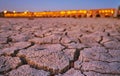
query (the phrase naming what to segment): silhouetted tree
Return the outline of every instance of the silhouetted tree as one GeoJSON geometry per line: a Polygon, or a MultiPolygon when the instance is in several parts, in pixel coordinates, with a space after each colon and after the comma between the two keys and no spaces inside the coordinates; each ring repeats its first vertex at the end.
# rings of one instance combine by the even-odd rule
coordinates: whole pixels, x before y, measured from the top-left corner
{"type": "Polygon", "coordinates": [[[0,17],[4,17],[4,13],[2,12],[0,12],[0,17]]]}
{"type": "Polygon", "coordinates": [[[120,19],[120,4],[118,7],[117,17],[119,17],[120,19]]]}
{"type": "Polygon", "coordinates": [[[120,10],[120,4],[118,7],[118,10],[120,10]]]}

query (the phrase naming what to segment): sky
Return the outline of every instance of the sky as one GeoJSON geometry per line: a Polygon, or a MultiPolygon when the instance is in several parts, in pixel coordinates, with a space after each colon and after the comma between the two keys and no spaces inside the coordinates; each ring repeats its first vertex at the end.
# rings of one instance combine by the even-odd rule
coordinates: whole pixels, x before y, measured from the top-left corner
{"type": "Polygon", "coordinates": [[[33,12],[36,11],[49,11],[64,10],[71,10],[86,9],[90,9],[105,8],[117,8],[120,4],[120,0],[0,0],[0,11],[6,10],[13,11],[13,10],[18,11],[24,11],[28,10],[33,12]]]}

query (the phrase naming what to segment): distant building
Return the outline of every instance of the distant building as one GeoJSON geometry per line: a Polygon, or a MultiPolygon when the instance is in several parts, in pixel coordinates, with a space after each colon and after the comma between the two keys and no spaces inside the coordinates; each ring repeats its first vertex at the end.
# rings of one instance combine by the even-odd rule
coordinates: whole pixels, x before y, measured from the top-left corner
{"type": "Polygon", "coordinates": [[[119,5],[117,12],[117,17],[120,17],[120,7],[119,5]]]}
{"type": "MultiPolygon", "coordinates": [[[[55,11],[50,11],[36,12],[31,12],[27,11],[23,12],[19,12],[13,11],[14,12],[7,11],[9,12],[5,11],[4,13],[4,17],[16,17],[14,18],[19,17],[37,17],[35,18],[39,17],[42,18],[40,17],[45,18],[49,18],[54,17],[52,18],[60,17],[58,18],[63,17],[72,18],[72,17],[76,18],[80,18],[83,17],[81,18],[86,17],[114,17],[114,16],[116,13],[116,9],[112,8],[107,8],[109,9],[97,9],[83,10],[85,9],[81,10],[69,10],[55,11]]],[[[119,12],[120,14],[120,11],[119,12]]]]}
{"type": "Polygon", "coordinates": [[[0,12],[0,17],[4,17],[4,13],[2,12],[0,12]]]}

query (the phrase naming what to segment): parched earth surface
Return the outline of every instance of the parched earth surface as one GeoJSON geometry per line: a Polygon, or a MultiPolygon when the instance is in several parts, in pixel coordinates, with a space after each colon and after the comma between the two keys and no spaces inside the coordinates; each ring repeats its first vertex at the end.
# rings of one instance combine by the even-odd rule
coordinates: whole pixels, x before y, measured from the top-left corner
{"type": "Polygon", "coordinates": [[[0,76],[120,76],[120,20],[111,18],[83,18],[79,19],[69,18],[40,18],[32,20],[30,20],[26,18],[22,19],[8,18],[1,18],[0,21],[0,76]]]}

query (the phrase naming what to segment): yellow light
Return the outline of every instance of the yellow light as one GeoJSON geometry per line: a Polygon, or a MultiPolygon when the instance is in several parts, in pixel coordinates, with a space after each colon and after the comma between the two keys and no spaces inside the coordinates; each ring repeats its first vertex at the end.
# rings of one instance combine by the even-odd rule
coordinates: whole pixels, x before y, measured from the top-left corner
{"type": "Polygon", "coordinates": [[[43,14],[46,14],[46,12],[43,12],[43,14]]]}
{"type": "Polygon", "coordinates": [[[88,12],[85,10],[80,10],[79,13],[84,13],[84,14],[88,12]]]}
{"type": "Polygon", "coordinates": [[[86,10],[82,10],[81,13],[85,13],[84,14],[88,12],[86,10]]]}
{"type": "Polygon", "coordinates": [[[26,14],[28,12],[25,11],[24,13],[26,14]]]}
{"type": "Polygon", "coordinates": [[[107,13],[104,15],[109,15],[107,13]]]}
{"type": "Polygon", "coordinates": [[[112,15],[114,12],[112,9],[111,11],[112,15]]]}
{"type": "Polygon", "coordinates": [[[13,13],[16,13],[16,11],[13,11],[13,13]]]}
{"type": "Polygon", "coordinates": [[[101,13],[101,10],[98,11],[101,13]]]}
{"type": "Polygon", "coordinates": [[[110,10],[107,11],[110,12],[110,10]]]}
{"type": "Polygon", "coordinates": [[[101,11],[104,13],[104,10],[101,11]]]}
{"type": "Polygon", "coordinates": [[[53,12],[50,12],[50,14],[53,14],[53,12]]]}
{"type": "Polygon", "coordinates": [[[104,11],[107,12],[107,10],[104,11]]]}
{"type": "Polygon", "coordinates": [[[72,13],[76,13],[78,11],[71,11],[72,13]]]}
{"type": "Polygon", "coordinates": [[[92,13],[91,9],[89,12],[90,13],[92,13]]]}
{"type": "Polygon", "coordinates": [[[27,14],[28,10],[27,10],[23,13],[27,14]]]}
{"type": "Polygon", "coordinates": [[[65,14],[65,11],[62,11],[59,13],[64,14],[65,14]]]}
{"type": "Polygon", "coordinates": [[[87,13],[86,9],[85,11],[84,9],[83,13],[87,13]]]}
{"type": "Polygon", "coordinates": [[[69,14],[72,12],[70,11],[66,12],[69,14]]]}
{"type": "Polygon", "coordinates": [[[80,9],[79,13],[83,12],[81,11],[80,9]]]}
{"type": "Polygon", "coordinates": [[[5,10],[4,13],[7,13],[7,10],[5,10]]]}

